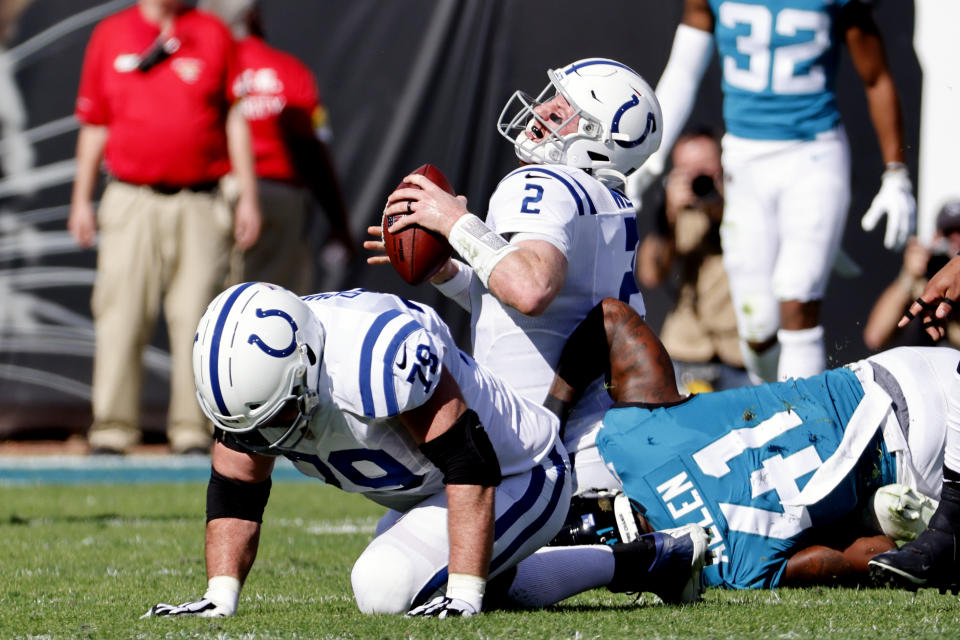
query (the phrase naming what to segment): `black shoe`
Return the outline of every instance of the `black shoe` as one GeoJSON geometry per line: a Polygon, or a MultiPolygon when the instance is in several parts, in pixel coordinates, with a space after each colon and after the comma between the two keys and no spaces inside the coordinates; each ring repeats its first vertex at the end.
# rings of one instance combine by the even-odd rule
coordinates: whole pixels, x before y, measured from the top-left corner
{"type": "Polygon", "coordinates": [[[643,535],[633,542],[619,544],[614,546],[615,559],[619,554],[622,570],[619,566],[615,571],[615,577],[609,588],[615,592],[653,592],[666,604],[682,604],[700,601],[703,590],[701,579],[702,568],[711,562],[712,554],[708,547],[710,537],[701,525],[689,524],[684,526],[643,535]],[[651,551],[654,557],[650,561],[651,551]]]}
{"type": "Polygon", "coordinates": [[[960,563],[958,559],[957,535],[933,529],[926,529],[912,542],[906,544],[898,550],[879,554],[868,562],[871,577],[877,585],[907,589],[913,591],[923,587],[937,588],[942,593],[951,592],[960,594],[960,563]]]}
{"type": "Polygon", "coordinates": [[[681,527],[648,534],[655,537],[657,555],[648,572],[649,579],[660,584],[651,590],[667,604],[693,603],[700,600],[704,589],[701,579],[702,568],[711,563],[712,555],[708,548],[710,537],[701,525],[690,524],[681,527]]]}

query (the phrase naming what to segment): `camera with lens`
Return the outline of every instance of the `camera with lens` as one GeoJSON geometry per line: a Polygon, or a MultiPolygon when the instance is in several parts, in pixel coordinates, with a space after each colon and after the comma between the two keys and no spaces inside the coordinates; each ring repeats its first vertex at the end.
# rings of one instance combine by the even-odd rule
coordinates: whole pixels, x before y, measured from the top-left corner
{"type": "Polygon", "coordinates": [[[691,190],[698,199],[703,199],[714,196],[717,192],[715,183],[713,177],[705,174],[702,174],[695,177],[691,183],[691,190]]]}

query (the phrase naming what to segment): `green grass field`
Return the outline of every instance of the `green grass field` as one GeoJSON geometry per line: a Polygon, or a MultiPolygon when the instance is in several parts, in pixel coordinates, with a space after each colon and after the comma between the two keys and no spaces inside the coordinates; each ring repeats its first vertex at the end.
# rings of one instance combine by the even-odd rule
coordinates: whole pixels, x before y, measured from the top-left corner
{"type": "Polygon", "coordinates": [[[532,612],[496,612],[468,619],[432,620],[360,615],[354,606],[349,583],[350,566],[369,540],[381,509],[365,500],[312,484],[277,482],[267,510],[259,558],[241,596],[238,616],[230,619],[138,619],[154,603],[192,600],[204,591],[203,538],[205,489],[202,484],[3,487],[0,491],[0,638],[218,638],[456,638],[481,640],[489,638],[570,639],[644,638],[879,638],[960,637],[960,605],[957,598],[926,589],[917,595],[899,591],[821,588],[742,592],[708,591],[702,604],[673,608],[596,589],[547,610],[532,612]]]}

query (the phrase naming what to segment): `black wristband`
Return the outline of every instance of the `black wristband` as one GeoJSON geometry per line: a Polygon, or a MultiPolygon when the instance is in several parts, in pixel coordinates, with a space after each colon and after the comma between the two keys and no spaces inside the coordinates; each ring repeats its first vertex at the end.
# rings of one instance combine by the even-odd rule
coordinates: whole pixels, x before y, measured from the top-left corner
{"type": "Polygon", "coordinates": [[[264,510],[268,500],[272,484],[272,479],[268,478],[264,481],[257,483],[245,482],[228,478],[212,469],[207,491],[207,501],[206,510],[207,522],[220,518],[234,518],[261,523],[264,510]]]}
{"type": "Polygon", "coordinates": [[[502,479],[501,469],[493,446],[476,413],[468,408],[448,430],[436,438],[420,445],[420,450],[444,475],[444,484],[455,484],[489,486],[498,486],[502,479]]]}

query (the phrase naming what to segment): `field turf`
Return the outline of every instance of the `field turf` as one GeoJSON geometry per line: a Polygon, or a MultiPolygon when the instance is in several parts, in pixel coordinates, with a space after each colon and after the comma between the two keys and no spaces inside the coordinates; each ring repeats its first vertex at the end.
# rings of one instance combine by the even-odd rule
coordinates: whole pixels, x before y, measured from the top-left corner
{"type": "Polygon", "coordinates": [[[381,509],[366,500],[310,483],[276,482],[266,515],[259,557],[242,594],[238,615],[230,619],[138,619],[153,603],[192,601],[204,591],[203,541],[205,484],[0,486],[0,639],[117,638],[160,639],[357,638],[565,639],[658,638],[960,638],[960,601],[928,589],[915,594],[890,590],[822,588],[740,592],[709,590],[703,603],[684,607],[663,606],[648,595],[639,600],[601,590],[591,591],[546,610],[531,612],[495,612],[467,619],[429,620],[360,615],[353,604],[349,581],[350,566],[370,539],[381,509]]]}

